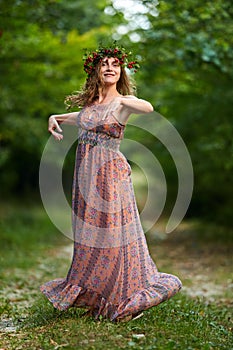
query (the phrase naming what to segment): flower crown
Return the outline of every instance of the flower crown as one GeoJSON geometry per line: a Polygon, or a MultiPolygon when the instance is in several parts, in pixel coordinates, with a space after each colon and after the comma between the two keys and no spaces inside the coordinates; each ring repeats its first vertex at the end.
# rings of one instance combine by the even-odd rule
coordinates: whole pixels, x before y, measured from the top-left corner
{"type": "Polygon", "coordinates": [[[84,71],[90,76],[93,71],[94,71],[96,66],[103,58],[108,57],[113,57],[118,59],[121,66],[126,67],[129,69],[133,69],[135,73],[140,67],[139,63],[133,58],[132,52],[130,52],[126,53],[126,51],[124,47],[116,45],[115,41],[114,44],[108,47],[103,47],[99,46],[99,48],[95,51],[90,52],[86,49],[85,48],[86,52],[83,56],[84,66],[84,71]]]}

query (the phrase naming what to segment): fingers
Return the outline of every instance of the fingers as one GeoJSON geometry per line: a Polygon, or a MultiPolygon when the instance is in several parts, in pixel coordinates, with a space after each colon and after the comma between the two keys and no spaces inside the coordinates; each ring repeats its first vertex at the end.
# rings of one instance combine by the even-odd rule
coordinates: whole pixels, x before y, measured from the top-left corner
{"type": "Polygon", "coordinates": [[[55,132],[57,131],[52,130],[51,133],[55,139],[55,140],[59,141],[63,139],[63,135],[59,133],[55,132]]]}
{"type": "Polygon", "coordinates": [[[59,124],[54,117],[50,117],[49,120],[49,124],[48,131],[52,134],[55,139],[59,141],[63,139],[63,135],[59,133],[63,132],[62,131],[61,126],[60,128],[59,124]]]}
{"type": "Polygon", "coordinates": [[[52,133],[53,130],[58,130],[56,131],[62,132],[62,130],[58,123],[55,119],[51,119],[53,120],[49,120],[49,124],[48,131],[52,133]]]}
{"type": "Polygon", "coordinates": [[[58,123],[56,121],[56,129],[60,132],[62,132],[62,130],[58,123]]]}

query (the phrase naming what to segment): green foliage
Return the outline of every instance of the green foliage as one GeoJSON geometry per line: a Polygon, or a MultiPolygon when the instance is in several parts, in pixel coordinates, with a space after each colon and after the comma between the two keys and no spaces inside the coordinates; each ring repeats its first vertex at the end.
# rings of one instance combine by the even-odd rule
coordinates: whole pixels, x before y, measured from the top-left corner
{"type": "Polygon", "coordinates": [[[66,1],[54,0],[28,0],[24,1],[20,0],[0,0],[1,13],[1,29],[4,31],[22,32],[22,29],[29,23],[37,23],[41,29],[49,29],[54,33],[66,33],[73,29],[75,29],[81,34],[89,31],[94,28],[98,28],[102,25],[101,21],[102,17],[102,13],[106,4],[106,0],[89,0],[87,7],[84,0],[79,1],[73,0],[66,1]]]}
{"type": "MultiPolygon", "coordinates": [[[[1,14],[3,19],[2,25],[0,68],[2,98],[0,104],[1,124],[0,140],[1,144],[0,163],[1,170],[0,180],[5,184],[3,191],[25,191],[38,186],[38,168],[42,151],[48,136],[46,132],[48,116],[53,113],[65,112],[63,100],[66,95],[80,88],[84,81],[85,77],[82,66],[82,48],[88,46],[96,46],[96,40],[93,31],[81,35],[75,30],[71,30],[67,33],[63,31],[57,31],[55,36],[51,30],[53,15],[53,11],[62,18],[63,11],[66,6],[63,2],[62,9],[60,2],[31,1],[32,5],[19,1],[11,3],[4,2],[1,14]],[[5,17],[10,13],[10,18],[5,17]]],[[[84,2],[79,2],[79,6],[83,5],[83,11],[85,12],[84,2]]],[[[94,6],[99,13],[99,3],[94,6]]]]}
{"type": "MultiPolygon", "coordinates": [[[[141,39],[135,45],[139,52],[143,52],[144,59],[141,64],[139,92],[153,103],[156,109],[171,121],[183,138],[189,150],[193,163],[195,178],[193,199],[189,211],[189,215],[200,216],[226,224],[231,224],[231,213],[233,190],[231,178],[233,164],[232,159],[233,144],[232,139],[233,129],[231,108],[233,97],[232,85],[233,81],[233,38],[231,34],[233,30],[233,13],[230,1],[209,1],[205,2],[190,0],[185,2],[167,1],[154,2],[154,6],[150,1],[141,1],[148,10],[147,19],[150,24],[150,29],[144,30],[138,27],[136,31],[141,39]],[[160,10],[157,17],[155,9],[160,10]]],[[[154,150],[164,167],[170,185],[175,191],[174,174],[174,168],[169,166],[169,157],[159,144],[154,142],[154,150]]],[[[129,31],[126,36],[130,36],[136,30],[129,31]]]]}

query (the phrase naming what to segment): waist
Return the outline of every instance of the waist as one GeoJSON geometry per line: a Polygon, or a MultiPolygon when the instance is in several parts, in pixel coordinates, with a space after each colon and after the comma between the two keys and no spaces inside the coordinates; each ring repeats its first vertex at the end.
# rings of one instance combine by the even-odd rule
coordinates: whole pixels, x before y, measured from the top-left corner
{"type": "Polygon", "coordinates": [[[103,133],[98,133],[90,132],[90,131],[83,134],[79,135],[78,140],[78,144],[89,144],[93,146],[98,146],[102,147],[116,151],[119,151],[120,144],[121,140],[117,138],[110,137],[106,135],[103,133]]]}

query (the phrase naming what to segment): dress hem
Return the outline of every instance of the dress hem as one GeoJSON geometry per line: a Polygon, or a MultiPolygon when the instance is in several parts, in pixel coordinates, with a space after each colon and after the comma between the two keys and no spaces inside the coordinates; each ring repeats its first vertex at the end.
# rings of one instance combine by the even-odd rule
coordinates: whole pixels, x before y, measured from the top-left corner
{"type": "Polygon", "coordinates": [[[178,293],[182,286],[180,281],[177,277],[177,287],[169,291],[165,291],[160,283],[155,283],[135,292],[129,297],[122,301],[118,304],[114,304],[97,292],[91,289],[68,283],[67,284],[65,279],[58,279],[52,282],[57,284],[52,286],[50,281],[40,287],[41,292],[45,295],[55,308],[61,311],[64,311],[72,307],[83,308],[88,308],[88,314],[97,320],[102,317],[114,322],[129,315],[134,315],[147,309],[157,305],[169,299],[177,293],[178,293]]]}

